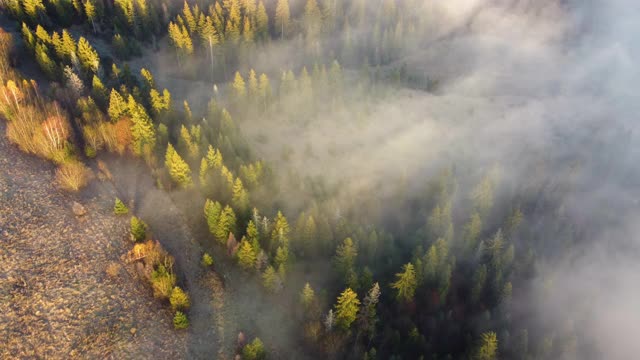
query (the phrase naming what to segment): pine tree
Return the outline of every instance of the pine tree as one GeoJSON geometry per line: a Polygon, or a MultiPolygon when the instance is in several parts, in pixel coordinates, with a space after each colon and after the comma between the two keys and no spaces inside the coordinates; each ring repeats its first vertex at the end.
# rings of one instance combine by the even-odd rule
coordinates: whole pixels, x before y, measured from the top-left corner
{"type": "Polygon", "coordinates": [[[90,72],[97,73],[99,67],[100,61],[98,54],[96,51],[84,37],[80,37],[78,41],[77,48],[77,52],[78,58],[82,67],[85,71],[90,72]]]}
{"type": "Polygon", "coordinates": [[[114,210],[114,214],[117,215],[123,215],[128,214],[129,210],[125,204],[118,198],[115,199],[114,210]]]}
{"type": "Polygon", "coordinates": [[[96,102],[102,106],[105,106],[107,103],[107,94],[106,89],[104,85],[98,76],[94,74],[92,80],[92,89],[91,93],[96,102]]]}
{"type": "Polygon", "coordinates": [[[239,264],[242,268],[246,270],[250,270],[254,268],[256,260],[256,255],[254,249],[249,241],[245,240],[241,242],[237,255],[239,264]]]}
{"type": "Polygon", "coordinates": [[[283,245],[278,247],[276,251],[275,262],[276,266],[286,266],[287,263],[289,258],[289,251],[287,245],[283,245]]]}
{"type": "Polygon", "coordinates": [[[245,82],[243,78],[239,72],[236,72],[233,84],[232,83],[233,93],[234,99],[239,103],[245,98],[246,94],[246,87],[245,82]]]}
{"type": "Polygon", "coordinates": [[[264,39],[268,36],[269,20],[268,15],[265,8],[263,1],[260,1],[257,12],[256,19],[257,28],[257,32],[260,38],[264,39]]]}
{"type": "Polygon", "coordinates": [[[244,42],[248,44],[253,43],[255,36],[254,31],[252,27],[251,21],[249,19],[246,15],[244,19],[242,33],[244,42]]]}
{"type": "Polygon", "coordinates": [[[396,274],[397,281],[392,284],[393,288],[398,290],[397,297],[402,300],[406,302],[412,301],[414,296],[417,285],[416,276],[413,264],[409,263],[403,266],[404,272],[396,274]]]}
{"type": "Polygon", "coordinates": [[[236,178],[233,188],[232,195],[232,204],[240,213],[244,213],[248,210],[249,202],[248,194],[244,187],[240,178],[236,178]]]}
{"type": "Polygon", "coordinates": [[[210,233],[215,235],[217,232],[217,228],[219,223],[220,215],[222,211],[222,207],[220,203],[207,199],[205,203],[204,210],[205,218],[207,222],[210,233]]]}
{"type": "Polygon", "coordinates": [[[171,178],[175,183],[181,187],[186,188],[192,185],[191,172],[189,166],[175,150],[171,143],[168,143],[167,149],[165,157],[165,166],[171,178]]]}
{"type": "Polygon", "coordinates": [[[498,346],[498,342],[497,337],[495,332],[488,332],[482,334],[481,339],[481,343],[479,348],[476,354],[475,359],[480,360],[494,360],[497,358],[498,346]]]}
{"type": "Polygon", "coordinates": [[[130,219],[130,232],[132,239],[136,242],[140,242],[146,240],[146,234],[147,226],[145,222],[134,216],[130,219]]]}
{"type": "Polygon", "coordinates": [[[252,68],[249,73],[248,84],[248,92],[249,98],[252,103],[255,103],[259,98],[259,89],[258,80],[255,72],[252,68]]]}
{"type": "Polygon", "coordinates": [[[33,24],[37,24],[39,19],[44,15],[46,10],[42,0],[22,0],[22,5],[25,13],[30,19],[33,24]]]}
{"type": "Polygon", "coordinates": [[[358,335],[362,333],[371,338],[374,334],[377,318],[376,307],[378,303],[380,295],[380,288],[378,283],[376,282],[368,292],[363,301],[362,309],[358,315],[357,319],[359,331],[358,335]]]}
{"type": "Polygon", "coordinates": [[[279,291],[281,286],[278,274],[276,272],[273,266],[268,266],[264,273],[262,275],[263,285],[270,291],[275,292],[279,291]]]}
{"type": "Polygon", "coordinates": [[[342,329],[347,330],[349,329],[351,325],[356,319],[359,309],[360,302],[357,297],[357,295],[351,288],[347,288],[339,297],[336,304],[335,308],[335,312],[336,322],[342,329]]]}
{"type": "Polygon", "coordinates": [[[128,112],[128,108],[127,104],[123,98],[116,89],[112,89],[110,95],[108,113],[110,118],[113,122],[117,122],[123,116],[128,112]]]}
{"type": "Polygon", "coordinates": [[[278,0],[276,9],[275,20],[275,26],[277,30],[280,34],[283,39],[288,31],[288,29],[290,22],[290,15],[289,4],[288,0],[278,0]]]}
{"type": "Polygon", "coordinates": [[[225,243],[228,238],[230,233],[234,233],[236,229],[236,217],[234,212],[232,208],[227,205],[220,214],[218,223],[216,229],[215,235],[220,243],[225,243]]]}
{"type": "Polygon", "coordinates": [[[148,115],[143,105],[140,104],[135,101],[132,95],[129,95],[128,101],[127,103],[132,122],[131,130],[133,150],[136,155],[150,155],[151,150],[155,148],[156,134],[151,119],[148,115]]]}
{"type": "Polygon", "coordinates": [[[278,211],[274,224],[273,229],[271,235],[271,242],[272,248],[281,245],[288,246],[289,240],[288,236],[290,231],[288,222],[286,218],[281,211],[278,211]]]}
{"type": "Polygon", "coordinates": [[[262,342],[259,338],[255,338],[252,342],[244,346],[242,350],[242,359],[247,360],[264,360],[267,356],[264,346],[262,342]]]}
{"type": "Polygon", "coordinates": [[[172,289],[170,298],[169,298],[172,310],[176,311],[177,310],[187,310],[190,306],[190,301],[189,296],[179,287],[177,286],[172,289]]]}
{"type": "Polygon", "coordinates": [[[88,20],[90,21],[92,25],[93,31],[95,34],[97,31],[96,23],[98,20],[98,9],[97,11],[95,0],[86,0],[84,3],[84,10],[88,20]]]}
{"type": "Polygon", "coordinates": [[[59,76],[58,73],[59,70],[55,62],[49,55],[46,46],[42,44],[36,44],[35,53],[36,61],[41,69],[50,80],[55,80],[59,76]]]}
{"type": "Polygon", "coordinates": [[[262,73],[259,79],[259,83],[258,88],[260,98],[264,108],[264,110],[266,110],[269,99],[270,100],[272,92],[271,86],[268,78],[266,74],[262,73]]]}
{"type": "MultiPolygon", "coordinates": [[[[33,33],[31,29],[27,26],[27,24],[23,22],[22,25],[21,32],[23,39],[27,46],[30,50],[35,51],[36,43],[36,38],[33,33]]],[[[45,33],[46,35],[46,30],[45,33]]]]}
{"type": "Polygon", "coordinates": [[[307,282],[304,287],[300,295],[300,301],[304,308],[308,311],[314,302],[315,300],[315,293],[308,282],[307,282]]]}
{"type": "Polygon", "coordinates": [[[334,258],[336,268],[343,278],[345,282],[348,282],[349,275],[353,272],[353,270],[358,252],[357,253],[357,248],[350,237],[344,239],[343,243],[339,245],[336,250],[336,254],[334,258]]]}

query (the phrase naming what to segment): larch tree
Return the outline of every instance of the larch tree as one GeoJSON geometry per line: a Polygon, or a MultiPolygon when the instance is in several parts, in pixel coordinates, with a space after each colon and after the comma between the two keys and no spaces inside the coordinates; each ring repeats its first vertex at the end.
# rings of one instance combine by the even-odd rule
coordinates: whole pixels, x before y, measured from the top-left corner
{"type": "Polygon", "coordinates": [[[380,288],[378,283],[376,281],[368,292],[363,301],[362,308],[357,318],[358,330],[358,336],[363,333],[370,338],[374,335],[374,333],[377,320],[378,322],[376,308],[379,301],[380,293],[380,288]]]}
{"type": "Polygon", "coordinates": [[[289,0],[278,0],[276,8],[275,19],[275,26],[277,30],[280,34],[281,38],[285,37],[289,27],[290,23],[290,17],[289,0]]]}
{"type": "Polygon", "coordinates": [[[252,68],[249,73],[248,82],[248,92],[249,98],[252,103],[255,103],[259,97],[259,86],[257,77],[256,73],[252,68]]]}
{"type": "Polygon", "coordinates": [[[256,260],[256,254],[250,242],[245,240],[241,242],[237,255],[239,264],[242,268],[246,270],[250,270],[254,269],[256,260]]]}
{"type": "Polygon", "coordinates": [[[77,44],[77,52],[78,58],[83,69],[87,72],[97,73],[99,68],[100,60],[97,52],[84,37],[80,37],[77,44]]]}
{"type": "Polygon", "coordinates": [[[404,265],[402,273],[396,274],[397,280],[396,282],[392,283],[392,288],[397,289],[397,298],[403,301],[408,302],[412,301],[414,296],[417,285],[415,269],[413,264],[409,263],[404,265]]]}
{"type": "Polygon", "coordinates": [[[248,209],[249,203],[249,197],[247,192],[243,185],[242,181],[238,178],[236,178],[233,188],[232,193],[232,203],[235,208],[241,213],[246,213],[248,209]]]}
{"type": "Polygon", "coordinates": [[[271,243],[272,249],[280,245],[288,246],[289,242],[289,234],[290,230],[288,222],[286,218],[281,211],[278,211],[271,234],[271,243]]]}
{"type": "Polygon", "coordinates": [[[124,99],[116,89],[112,89],[110,94],[108,112],[110,118],[112,122],[117,122],[123,116],[127,114],[128,110],[128,105],[124,99]]]}
{"type": "Polygon", "coordinates": [[[220,215],[222,211],[222,207],[220,203],[216,201],[215,202],[209,199],[207,199],[205,203],[204,209],[204,213],[210,233],[214,235],[216,234],[219,221],[220,215]]]}
{"type": "Polygon", "coordinates": [[[357,248],[353,241],[350,237],[348,237],[337,247],[336,252],[334,259],[335,265],[338,272],[343,278],[347,283],[349,275],[353,272],[354,267],[356,258],[358,253],[357,248]]]}
{"type": "Polygon", "coordinates": [[[256,30],[258,35],[261,39],[265,39],[268,35],[269,23],[269,19],[263,1],[260,1],[257,11],[256,20],[256,30]]]}
{"type": "Polygon", "coordinates": [[[315,300],[315,293],[314,291],[308,282],[307,282],[303,288],[303,289],[300,295],[300,301],[304,308],[304,309],[308,311],[311,307],[313,303],[315,300]]]}
{"type": "Polygon", "coordinates": [[[168,143],[167,149],[165,157],[165,166],[171,178],[175,183],[181,187],[186,188],[192,185],[191,172],[189,166],[175,150],[172,144],[168,143]]]}
{"type": "Polygon", "coordinates": [[[216,230],[215,236],[220,243],[225,244],[228,238],[230,233],[234,233],[236,229],[236,216],[232,208],[227,205],[220,214],[216,230]]]}
{"type": "Polygon", "coordinates": [[[359,310],[360,302],[355,292],[350,288],[345,289],[337,299],[337,303],[335,306],[335,312],[336,322],[338,326],[345,330],[348,330],[353,322],[355,321],[359,310]]]}
{"type": "Polygon", "coordinates": [[[475,360],[493,360],[497,359],[498,349],[498,341],[497,336],[495,332],[487,332],[482,334],[481,339],[481,343],[475,355],[475,360]]]}
{"type": "Polygon", "coordinates": [[[259,86],[258,84],[259,92],[259,96],[262,103],[264,107],[264,110],[266,110],[269,100],[271,99],[272,89],[268,78],[266,74],[262,73],[259,79],[259,86]]]}
{"type": "Polygon", "coordinates": [[[132,95],[129,95],[128,103],[129,113],[131,116],[132,123],[131,127],[131,131],[133,150],[136,155],[149,155],[155,147],[156,135],[152,122],[143,105],[136,102],[132,95]]]}
{"type": "Polygon", "coordinates": [[[234,99],[239,103],[245,98],[246,94],[246,85],[244,80],[242,76],[239,72],[236,72],[235,75],[234,81],[232,85],[234,99]]]}

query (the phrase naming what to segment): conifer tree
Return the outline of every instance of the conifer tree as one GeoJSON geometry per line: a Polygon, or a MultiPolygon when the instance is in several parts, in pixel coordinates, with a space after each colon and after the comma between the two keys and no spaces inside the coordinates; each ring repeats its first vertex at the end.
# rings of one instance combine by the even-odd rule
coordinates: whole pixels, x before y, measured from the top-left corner
{"type": "Polygon", "coordinates": [[[97,31],[96,23],[98,20],[98,10],[96,6],[95,0],[85,0],[84,5],[84,11],[86,15],[88,20],[90,21],[92,25],[93,31],[95,34],[97,31]]]}
{"type": "Polygon", "coordinates": [[[254,268],[256,260],[256,255],[254,250],[250,242],[246,240],[241,242],[237,255],[238,257],[238,262],[241,267],[246,270],[250,270],[254,268]]]}
{"type": "Polygon", "coordinates": [[[315,293],[308,282],[307,282],[303,288],[303,289],[300,295],[300,301],[304,308],[304,309],[308,311],[312,305],[315,300],[315,293]]]}
{"type": "Polygon", "coordinates": [[[281,286],[279,277],[275,270],[272,266],[268,266],[262,275],[263,285],[270,291],[275,292],[279,291],[281,286]]]}
{"type": "Polygon", "coordinates": [[[290,13],[289,4],[288,0],[278,0],[276,8],[275,21],[275,26],[278,33],[280,34],[281,38],[284,38],[287,33],[290,22],[290,13]]]}
{"type": "Polygon", "coordinates": [[[165,157],[165,166],[171,178],[175,183],[181,187],[186,188],[192,185],[191,171],[188,165],[180,156],[175,150],[171,143],[168,143],[167,149],[165,157]]]}
{"type": "Polygon", "coordinates": [[[414,296],[417,285],[415,270],[413,264],[409,263],[404,265],[402,273],[396,273],[397,281],[392,284],[392,287],[398,291],[397,294],[398,299],[400,299],[406,302],[412,301],[414,296]]]}
{"type": "Polygon", "coordinates": [[[316,0],[307,0],[305,7],[304,17],[305,27],[306,34],[309,40],[309,41],[313,41],[320,34],[321,28],[322,14],[316,0]]]}
{"type": "Polygon", "coordinates": [[[118,198],[115,199],[114,210],[114,214],[119,215],[123,215],[128,214],[129,210],[125,204],[118,198]]]}
{"type": "Polygon", "coordinates": [[[230,233],[234,233],[236,229],[236,217],[234,212],[232,208],[227,205],[220,214],[218,224],[217,224],[215,236],[219,242],[224,244],[227,240],[230,233]]]}
{"type": "Polygon", "coordinates": [[[336,324],[345,330],[348,330],[353,322],[355,321],[359,310],[360,302],[355,292],[350,288],[346,288],[342,293],[337,299],[337,303],[335,307],[335,312],[336,324]]]}
{"type": "Polygon", "coordinates": [[[84,37],[80,37],[77,44],[77,52],[78,58],[82,67],[85,71],[90,72],[97,73],[99,67],[100,61],[98,54],[96,51],[84,37]]]}
{"type": "Polygon", "coordinates": [[[130,221],[130,230],[131,238],[136,242],[140,242],[146,239],[146,233],[147,227],[146,223],[137,217],[133,216],[130,221]]]}
{"type": "Polygon", "coordinates": [[[94,74],[92,80],[92,89],[91,93],[93,98],[97,100],[95,101],[102,106],[105,106],[107,103],[107,93],[106,89],[104,85],[98,76],[94,74]]]}
{"type": "Polygon", "coordinates": [[[127,103],[128,107],[128,110],[132,120],[131,131],[133,150],[136,155],[150,155],[151,150],[155,148],[156,134],[151,119],[146,112],[143,105],[140,104],[135,101],[132,95],[130,95],[127,103]]]}
{"type": "Polygon", "coordinates": [[[286,218],[281,211],[278,211],[271,234],[271,241],[272,249],[280,245],[288,246],[289,240],[288,236],[290,231],[288,222],[286,218]]]}
{"type": "Polygon", "coordinates": [[[205,203],[204,210],[205,218],[207,222],[208,226],[210,232],[215,235],[217,233],[217,229],[219,222],[220,215],[222,211],[222,207],[219,202],[215,202],[209,199],[207,199],[205,203]]]}
{"type": "Polygon", "coordinates": [[[260,98],[263,105],[264,110],[266,110],[268,102],[271,97],[272,91],[270,83],[268,78],[266,74],[262,73],[259,79],[259,86],[258,84],[260,98]]]}
{"type": "MultiPolygon", "coordinates": [[[[21,32],[23,39],[27,46],[30,50],[35,51],[36,43],[36,38],[33,33],[31,29],[27,26],[27,24],[23,22],[22,25],[21,32]]],[[[46,30],[45,33],[46,35],[46,30]]],[[[37,52],[36,55],[37,57],[37,52]]]]}
{"type": "Polygon", "coordinates": [[[56,64],[53,59],[49,56],[48,51],[46,46],[42,44],[36,44],[35,51],[36,62],[45,74],[50,80],[55,80],[59,75],[59,70],[56,64]]]}
{"type": "Polygon", "coordinates": [[[175,286],[172,290],[169,300],[170,300],[171,307],[174,311],[179,310],[187,310],[190,306],[190,300],[188,295],[179,287],[175,286]]]}
{"type": "Polygon", "coordinates": [[[336,268],[346,282],[348,282],[348,277],[353,271],[353,269],[358,252],[357,253],[357,248],[350,237],[347,237],[338,247],[334,259],[336,268]]]}
{"type": "Polygon", "coordinates": [[[37,24],[39,19],[44,15],[46,10],[42,0],[23,0],[22,5],[24,12],[29,18],[33,24],[37,24]]]}
{"type": "Polygon", "coordinates": [[[232,195],[232,204],[239,212],[244,213],[248,210],[249,202],[248,194],[244,187],[240,178],[236,178],[233,188],[232,195]]]}
{"type": "Polygon", "coordinates": [[[243,78],[239,72],[236,72],[233,84],[232,83],[233,93],[234,99],[239,103],[245,98],[246,94],[246,86],[245,82],[243,78]]]}
{"type": "Polygon", "coordinates": [[[243,39],[244,42],[248,44],[253,43],[255,37],[254,30],[252,27],[251,21],[250,21],[249,17],[245,16],[243,23],[242,33],[243,39]]]}
{"type": "Polygon", "coordinates": [[[259,3],[256,18],[256,22],[257,32],[260,38],[264,39],[268,36],[269,20],[268,15],[265,8],[263,1],[261,0],[259,3]]]}
{"type": "Polygon", "coordinates": [[[248,92],[249,98],[251,102],[255,103],[256,101],[259,97],[259,89],[258,80],[255,72],[252,68],[249,73],[248,84],[248,92]]]}
{"type": "Polygon", "coordinates": [[[475,359],[480,360],[494,360],[497,358],[498,346],[498,342],[497,337],[495,332],[488,332],[482,334],[481,339],[481,343],[479,348],[476,354],[475,359]]]}
{"type": "Polygon", "coordinates": [[[378,303],[380,295],[380,288],[378,283],[376,282],[368,292],[363,301],[362,308],[357,318],[359,335],[363,333],[370,338],[374,335],[377,318],[376,307],[378,303]]]}
{"type": "Polygon", "coordinates": [[[110,96],[108,112],[110,119],[114,122],[118,121],[123,116],[128,112],[128,105],[118,91],[112,88],[110,96]]]}

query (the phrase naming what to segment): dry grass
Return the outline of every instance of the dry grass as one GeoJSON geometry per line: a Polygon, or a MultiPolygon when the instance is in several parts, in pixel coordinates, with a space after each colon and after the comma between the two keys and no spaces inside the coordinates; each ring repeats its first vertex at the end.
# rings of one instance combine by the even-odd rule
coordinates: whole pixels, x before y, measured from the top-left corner
{"type": "Polygon", "coordinates": [[[109,277],[114,278],[115,278],[119,275],[121,268],[120,264],[119,264],[116,262],[110,262],[107,266],[105,271],[109,277]]]}
{"type": "Polygon", "coordinates": [[[68,191],[77,191],[84,187],[89,182],[93,176],[91,170],[81,163],[77,161],[72,161],[61,165],[56,171],[56,181],[59,187],[68,191]]]}

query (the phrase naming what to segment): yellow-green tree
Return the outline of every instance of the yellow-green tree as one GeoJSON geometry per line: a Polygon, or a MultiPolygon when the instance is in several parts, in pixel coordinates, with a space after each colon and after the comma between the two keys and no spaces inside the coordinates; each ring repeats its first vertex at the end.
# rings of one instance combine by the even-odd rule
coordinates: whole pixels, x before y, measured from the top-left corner
{"type": "Polygon", "coordinates": [[[478,349],[475,356],[475,359],[480,360],[494,360],[497,358],[498,348],[498,343],[497,336],[495,332],[488,332],[482,334],[480,347],[478,349]]]}
{"type": "Polygon", "coordinates": [[[275,21],[275,26],[277,30],[280,34],[281,38],[284,38],[288,30],[290,23],[290,13],[289,4],[288,0],[278,0],[276,8],[275,21]]]}
{"type": "Polygon", "coordinates": [[[172,180],[179,186],[184,188],[188,187],[192,185],[191,171],[188,164],[185,162],[175,150],[171,143],[168,143],[167,149],[165,157],[165,166],[172,180]]]}
{"type": "Polygon", "coordinates": [[[80,37],[77,44],[77,52],[78,58],[83,69],[88,72],[97,73],[99,67],[100,61],[99,57],[97,52],[84,37],[80,37]]]}
{"type": "Polygon", "coordinates": [[[414,296],[417,284],[416,277],[415,269],[413,264],[409,263],[404,265],[402,273],[396,274],[397,280],[396,282],[392,283],[392,287],[397,290],[397,298],[407,302],[412,301],[414,296]]]}
{"type": "Polygon", "coordinates": [[[242,268],[246,270],[252,270],[255,266],[256,258],[256,254],[250,242],[246,240],[241,242],[237,255],[239,264],[242,268]]]}
{"type": "Polygon", "coordinates": [[[357,316],[359,310],[360,302],[355,292],[350,288],[346,288],[338,298],[337,303],[335,306],[335,314],[336,322],[341,328],[345,330],[349,329],[351,325],[355,320],[357,316]]]}

